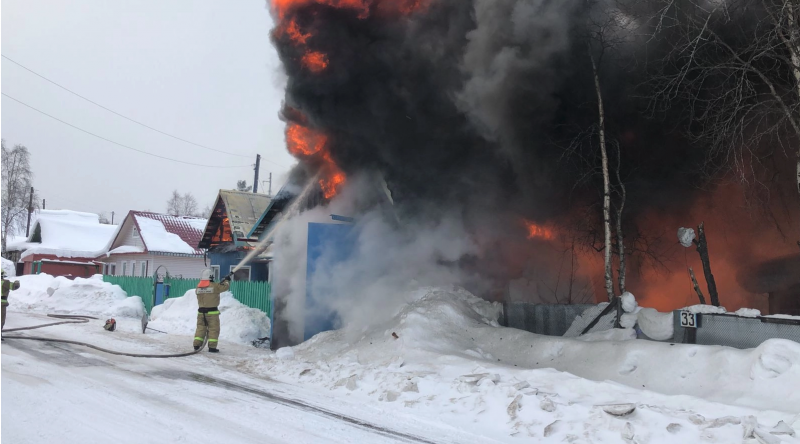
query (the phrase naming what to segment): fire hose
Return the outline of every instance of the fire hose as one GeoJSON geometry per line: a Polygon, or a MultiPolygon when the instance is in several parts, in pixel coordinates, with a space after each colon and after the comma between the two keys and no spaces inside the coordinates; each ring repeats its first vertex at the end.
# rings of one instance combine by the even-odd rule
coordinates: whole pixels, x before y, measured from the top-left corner
{"type": "MultiPolygon", "coordinates": [[[[4,334],[2,339],[21,339],[48,342],[64,343],[83,346],[107,353],[116,355],[143,358],[163,358],[186,357],[196,354],[203,350],[207,343],[208,335],[204,336],[203,344],[196,350],[190,352],[173,354],[141,354],[120,352],[103,348],[90,344],[78,341],[32,336],[18,336],[14,335],[10,336],[4,334]]],[[[72,324],[87,323],[92,319],[99,319],[95,317],[80,315],[66,315],[48,314],[49,317],[68,320],[29,327],[24,327],[2,330],[3,333],[35,329],[64,324],[72,324]]]]}

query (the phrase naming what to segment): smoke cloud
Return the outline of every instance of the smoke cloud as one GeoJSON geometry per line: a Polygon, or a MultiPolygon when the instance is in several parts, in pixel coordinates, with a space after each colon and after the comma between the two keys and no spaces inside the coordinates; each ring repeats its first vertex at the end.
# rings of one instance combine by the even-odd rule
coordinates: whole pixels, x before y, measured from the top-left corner
{"type": "MultiPolygon", "coordinates": [[[[560,299],[577,287],[596,296],[595,257],[586,238],[599,228],[598,180],[590,174],[597,161],[596,145],[572,142],[597,121],[597,99],[591,72],[590,52],[584,38],[592,22],[607,19],[611,3],[559,0],[274,0],[271,5],[277,24],[272,36],[287,75],[284,117],[289,124],[312,129],[326,141],[324,150],[308,151],[299,167],[310,176],[332,161],[348,178],[328,208],[305,212],[275,239],[276,264],[297,274],[277,272],[282,295],[305,293],[304,234],[306,223],[328,221],[331,212],[357,217],[356,254],[319,272],[313,285],[326,289],[324,305],[345,322],[395,306],[402,291],[410,286],[455,283],[472,286],[484,298],[515,279],[526,278],[522,293],[545,287],[560,299]],[[532,239],[524,221],[540,223],[557,233],[554,240],[532,239]],[[380,190],[384,182],[394,203],[390,205],[380,190]]],[[[634,240],[631,281],[652,292],[649,279],[684,269],[674,233],[678,226],[694,226],[708,214],[698,210],[698,202],[712,200],[716,189],[698,169],[709,154],[678,132],[687,110],[674,109],[654,120],[646,115],[647,91],[640,88],[646,77],[646,63],[632,63],[648,50],[658,54],[660,42],[648,42],[630,33],[629,38],[604,54],[600,68],[609,135],[618,143],[622,176],[627,186],[626,223],[634,240]],[[654,214],[673,215],[659,220],[654,214]]],[[[787,227],[796,210],[754,223],[757,232],[787,227]]],[[[620,10],[614,11],[621,28],[638,24],[620,10]]],[[[736,229],[729,219],[724,221],[725,229],[736,229]]]]}

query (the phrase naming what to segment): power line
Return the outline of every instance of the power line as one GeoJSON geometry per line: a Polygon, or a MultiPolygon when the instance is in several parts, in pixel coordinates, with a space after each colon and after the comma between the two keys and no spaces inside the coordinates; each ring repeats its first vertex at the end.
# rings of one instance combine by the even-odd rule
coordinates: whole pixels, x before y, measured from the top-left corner
{"type": "Polygon", "coordinates": [[[31,73],[52,84],[88,102],[103,109],[127,120],[159,133],[180,141],[202,148],[217,152],[236,156],[249,158],[251,155],[245,155],[219,150],[178,137],[133,119],[89,99],[71,90],[17,62],[4,55],[0,55],[7,60],[31,73]]]}
{"type": "Polygon", "coordinates": [[[5,93],[0,93],[5,97],[59,122],[85,133],[100,139],[111,143],[130,150],[162,159],[194,166],[217,168],[249,168],[253,165],[223,166],[198,164],[170,158],[162,156],[128,146],[96,134],[78,127],[42,111],[15,98],[5,93]]]}

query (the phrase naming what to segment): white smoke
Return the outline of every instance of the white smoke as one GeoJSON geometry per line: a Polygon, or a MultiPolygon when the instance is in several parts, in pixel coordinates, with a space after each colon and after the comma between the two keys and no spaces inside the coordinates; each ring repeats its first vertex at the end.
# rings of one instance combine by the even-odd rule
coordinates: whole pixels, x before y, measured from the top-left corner
{"type": "Polygon", "coordinates": [[[273,278],[274,293],[283,307],[282,318],[288,321],[288,333],[293,343],[302,342],[305,316],[314,315],[338,318],[337,327],[348,326],[355,327],[382,322],[392,316],[407,300],[409,291],[423,286],[446,285],[465,285],[472,277],[461,271],[456,262],[465,255],[479,254],[478,249],[458,215],[440,217],[433,221],[423,215],[397,218],[390,202],[385,197],[381,205],[371,207],[366,211],[358,211],[367,202],[374,202],[376,197],[383,195],[380,183],[372,176],[349,179],[346,187],[329,205],[304,212],[285,223],[276,237],[273,247],[275,264],[273,278]],[[308,226],[309,222],[332,223],[331,213],[355,218],[352,254],[344,261],[336,259],[340,252],[333,248],[324,251],[317,263],[317,269],[308,281],[311,287],[307,290],[306,261],[308,226]],[[307,302],[307,294],[315,300],[307,302]],[[312,304],[317,313],[310,313],[312,304]]]}

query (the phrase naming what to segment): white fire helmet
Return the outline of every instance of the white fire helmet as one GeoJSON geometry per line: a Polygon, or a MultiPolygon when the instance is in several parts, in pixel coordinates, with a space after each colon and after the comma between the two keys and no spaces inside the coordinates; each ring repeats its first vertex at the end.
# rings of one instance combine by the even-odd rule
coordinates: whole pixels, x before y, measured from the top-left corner
{"type": "Polygon", "coordinates": [[[208,268],[209,269],[204,269],[201,274],[201,280],[213,280],[214,276],[214,272],[212,269],[208,268]]]}

